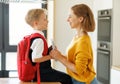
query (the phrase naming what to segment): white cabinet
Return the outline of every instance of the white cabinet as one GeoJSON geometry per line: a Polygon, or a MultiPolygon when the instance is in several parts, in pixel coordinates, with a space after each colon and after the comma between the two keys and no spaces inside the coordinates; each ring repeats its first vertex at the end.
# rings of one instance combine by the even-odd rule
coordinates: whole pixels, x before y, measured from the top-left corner
{"type": "MultiPolygon", "coordinates": [[[[120,38],[118,37],[120,34],[120,10],[119,12],[120,4],[120,0],[113,0],[113,25],[112,23],[113,27],[113,28],[112,32],[113,30],[112,35],[112,55],[113,53],[112,58],[112,65],[116,66],[120,65],[120,38]]],[[[120,84],[120,83],[119,82],[119,84],[120,84]]]]}
{"type": "Polygon", "coordinates": [[[115,68],[117,69],[113,68],[111,70],[111,79],[110,84],[120,84],[120,66],[119,69],[115,68]]]}
{"type": "Polygon", "coordinates": [[[116,37],[119,36],[120,32],[120,10],[119,12],[120,4],[120,0],[113,0],[113,24],[112,22],[113,27],[112,32],[113,30],[112,35],[112,57],[111,61],[112,59],[112,64],[113,66],[111,70],[111,78],[110,76],[111,80],[110,82],[112,82],[109,84],[120,84],[120,38],[116,37]]]}

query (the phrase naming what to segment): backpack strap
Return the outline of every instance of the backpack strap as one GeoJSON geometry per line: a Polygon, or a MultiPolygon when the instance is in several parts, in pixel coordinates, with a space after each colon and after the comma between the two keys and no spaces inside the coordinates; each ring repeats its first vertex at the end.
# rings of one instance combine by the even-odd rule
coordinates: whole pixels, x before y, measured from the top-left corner
{"type": "Polygon", "coordinates": [[[40,84],[40,74],[39,63],[37,63],[37,83],[40,84]]]}
{"type": "Polygon", "coordinates": [[[41,38],[42,39],[44,43],[44,47],[43,56],[47,54],[48,52],[48,46],[46,40],[44,36],[38,33],[33,33],[35,34],[31,34],[31,39],[34,38],[41,38]]]}
{"type": "MultiPolygon", "coordinates": [[[[47,43],[45,39],[45,37],[38,33],[33,33],[35,34],[31,34],[31,39],[37,38],[41,38],[44,42],[44,48],[43,55],[47,54],[48,51],[46,51],[47,49],[45,48],[48,48],[47,43]]],[[[39,69],[40,65],[39,63],[36,64],[37,68],[37,83],[40,84],[40,67],[39,69]]]]}
{"type": "Polygon", "coordinates": [[[23,38],[26,40],[24,44],[25,47],[23,47],[27,49],[27,50],[25,54],[25,62],[27,63],[28,60],[26,60],[30,57],[28,56],[29,54],[30,44],[30,40],[29,35],[23,38]],[[26,47],[26,45],[27,45],[27,46],[26,47]]]}

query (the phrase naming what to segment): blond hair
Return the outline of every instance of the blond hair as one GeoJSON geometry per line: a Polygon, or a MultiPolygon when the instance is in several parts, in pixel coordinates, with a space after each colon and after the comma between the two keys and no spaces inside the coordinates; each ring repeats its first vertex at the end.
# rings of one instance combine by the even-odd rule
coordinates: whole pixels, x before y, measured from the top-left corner
{"type": "Polygon", "coordinates": [[[38,21],[41,15],[41,14],[45,13],[46,15],[46,9],[32,9],[30,10],[29,10],[25,18],[26,23],[27,23],[31,26],[33,26],[33,22],[36,21],[38,21]]]}
{"type": "Polygon", "coordinates": [[[95,30],[95,23],[93,14],[91,10],[87,5],[83,4],[79,4],[75,5],[71,8],[76,16],[79,17],[83,16],[82,17],[84,18],[81,24],[81,25],[83,29],[84,30],[88,32],[91,32],[95,30]]]}

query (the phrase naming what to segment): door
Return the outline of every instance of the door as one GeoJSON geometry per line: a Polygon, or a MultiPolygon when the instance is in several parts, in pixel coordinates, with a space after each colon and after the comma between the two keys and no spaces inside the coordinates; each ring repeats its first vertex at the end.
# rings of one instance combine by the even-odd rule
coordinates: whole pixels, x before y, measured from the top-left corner
{"type": "Polygon", "coordinates": [[[100,50],[98,48],[97,53],[97,77],[98,81],[102,83],[103,84],[109,84],[110,80],[110,51],[100,50]]]}
{"type": "Polygon", "coordinates": [[[102,41],[111,42],[111,26],[112,28],[111,24],[111,20],[112,10],[110,9],[106,10],[102,10],[98,11],[98,41],[102,41]]]}

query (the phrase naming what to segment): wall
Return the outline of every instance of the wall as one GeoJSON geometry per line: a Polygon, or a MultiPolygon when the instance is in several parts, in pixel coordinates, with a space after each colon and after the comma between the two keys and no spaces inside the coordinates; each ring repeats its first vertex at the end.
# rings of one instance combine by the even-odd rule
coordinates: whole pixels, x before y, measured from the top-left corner
{"type": "MultiPolygon", "coordinates": [[[[54,27],[54,32],[55,34],[54,39],[58,49],[64,54],[65,54],[66,48],[71,40],[74,34],[75,34],[75,30],[71,30],[71,29],[67,21],[68,16],[70,8],[72,5],[80,3],[84,3],[88,4],[91,8],[92,10],[93,6],[92,8],[93,4],[93,0],[55,0],[54,8],[55,8],[54,27]]],[[[53,67],[62,71],[65,71],[65,67],[60,63],[58,61],[54,61],[54,65],[53,67]]]]}
{"type": "Polygon", "coordinates": [[[112,64],[116,66],[120,65],[120,40],[119,36],[120,30],[120,10],[119,12],[120,4],[120,0],[113,0],[113,40],[112,38],[113,44],[112,42],[113,46],[112,45],[113,53],[113,59],[111,60],[113,60],[112,64]]]}
{"type": "MultiPolygon", "coordinates": [[[[71,40],[75,33],[75,30],[71,30],[71,29],[68,23],[67,24],[67,19],[69,12],[71,6],[75,4],[82,3],[84,3],[90,6],[90,7],[94,13],[96,25],[96,29],[93,33],[89,33],[91,37],[93,46],[94,56],[94,65],[96,70],[96,57],[97,45],[96,47],[97,43],[97,11],[100,10],[104,9],[108,9],[112,8],[112,0],[99,0],[101,1],[97,0],[55,0],[54,3],[54,12],[55,10],[54,15],[54,39],[58,49],[64,54],[65,54],[65,52],[66,48],[71,40]]],[[[65,71],[65,67],[60,63],[58,61],[54,61],[53,66],[55,68],[62,71],[65,71]]]]}

